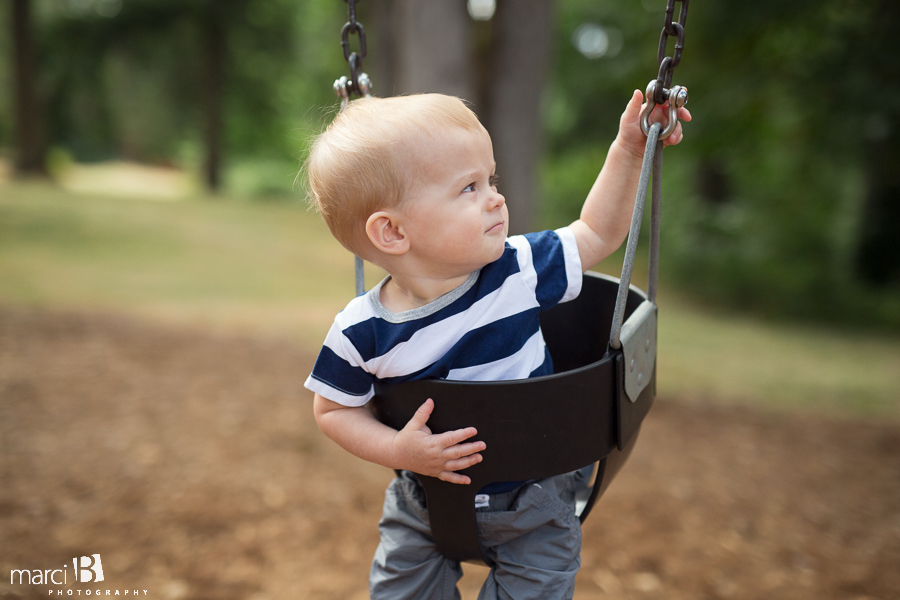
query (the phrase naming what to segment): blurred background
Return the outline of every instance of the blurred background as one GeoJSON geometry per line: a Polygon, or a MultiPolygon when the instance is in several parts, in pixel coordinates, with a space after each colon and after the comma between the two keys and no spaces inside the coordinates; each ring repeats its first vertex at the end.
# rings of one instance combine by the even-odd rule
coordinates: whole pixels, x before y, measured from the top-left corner
{"type": "MultiPolygon", "coordinates": [[[[0,598],[47,596],[45,584],[5,583],[5,569],[46,569],[100,551],[110,584],[166,598],[362,598],[387,471],[346,457],[317,433],[303,383],[332,319],[353,294],[353,262],[307,205],[299,169],[312,138],[338,110],[331,82],[349,72],[339,44],[348,4],[339,0],[7,0],[0,13],[0,464],[0,598]]],[[[891,51],[900,5],[885,0],[712,3],[696,0],[689,8],[683,57],[672,82],[689,87],[692,115],[683,143],[665,152],[657,403],[636,456],[586,526],[584,561],[575,598],[900,598],[900,149],[900,65],[891,51]]],[[[491,134],[514,232],[560,227],[574,220],[610,146],[630,93],[655,79],[665,0],[614,2],[599,0],[361,0],[357,11],[368,41],[364,66],[378,96],[436,90],[469,100],[491,134]]],[[[644,288],[647,254],[642,248],[635,283],[644,288]]],[[[621,250],[599,269],[618,276],[621,250]]],[[[465,588],[464,598],[477,595],[476,567],[465,588]]],[[[383,276],[369,266],[369,286],[383,276]]]]}

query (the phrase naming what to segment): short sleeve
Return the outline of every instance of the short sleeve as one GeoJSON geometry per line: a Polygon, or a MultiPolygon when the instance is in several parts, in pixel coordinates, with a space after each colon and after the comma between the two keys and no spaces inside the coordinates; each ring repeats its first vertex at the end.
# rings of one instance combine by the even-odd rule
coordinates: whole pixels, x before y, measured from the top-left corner
{"type": "Polygon", "coordinates": [[[516,248],[520,267],[525,277],[532,280],[536,299],[543,311],[561,302],[572,300],[580,294],[582,282],[582,267],[575,237],[568,226],[554,231],[546,231],[516,236],[508,240],[516,248]]]}
{"type": "Polygon", "coordinates": [[[329,332],[311,373],[304,385],[308,389],[319,394],[327,399],[345,406],[352,407],[364,406],[374,394],[374,383],[375,377],[363,368],[365,364],[359,353],[343,332],[336,320],[329,332]]]}

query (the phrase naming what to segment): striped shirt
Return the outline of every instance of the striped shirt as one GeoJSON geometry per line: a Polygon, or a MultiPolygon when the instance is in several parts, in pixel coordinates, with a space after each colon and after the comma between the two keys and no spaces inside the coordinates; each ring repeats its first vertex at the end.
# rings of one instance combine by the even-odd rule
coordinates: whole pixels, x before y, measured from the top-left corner
{"type": "Polygon", "coordinates": [[[574,299],[581,291],[582,270],[575,237],[567,227],[556,230],[510,237],[500,258],[472,274],[464,284],[425,306],[399,313],[390,312],[379,301],[379,292],[386,279],[367,293],[354,299],[337,315],[305,387],[330,400],[349,407],[363,406],[373,396],[375,381],[391,383],[430,378],[478,381],[524,379],[552,373],[552,363],[540,329],[539,313],[559,303],[574,299]]]}

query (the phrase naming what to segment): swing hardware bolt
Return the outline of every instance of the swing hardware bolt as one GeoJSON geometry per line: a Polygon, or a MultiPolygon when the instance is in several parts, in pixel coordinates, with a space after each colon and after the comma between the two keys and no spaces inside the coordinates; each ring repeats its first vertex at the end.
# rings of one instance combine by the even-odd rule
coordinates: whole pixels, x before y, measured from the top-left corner
{"type": "MultiPolygon", "coordinates": [[[[350,76],[347,82],[341,84],[347,93],[338,90],[338,82],[335,83],[335,90],[342,101],[342,110],[349,101],[350,94],[356,94],[363,97],[369,96],[372,85],[371,81],[366,74],[362,72],[362,65],[367,53],[366,35],[363,26],[356,19],[356,3],[360,0],[345,0],[348,5],[348,21],[341,30],[341,44],[344,57],[350,67],[350,76]],[[350,46],[350,35],[358,35],[359,51],[351,51],[350,46]]],[[[341,81],[348,78],[341,78],[341,81]]]]}
{"type": "MultiPolygon", "coordinates": [[[[661,95],[665,98],[664,102],[668,100],[668,119],[665,127],[660,133],[658,139],[663,140],[674,132],[677,125],[677,109],[682,107],[688,102],[688,93],[686,88],[682,86],[675,86],[670,90],[664,89],[661,95]],[[674,102],[669,101],[674,94],[674,102]]],[[[649,119],[652,112],[657,105],[656,99],[659,82],[656,80],[651,80],[648,85],[645,93],[646,101],[646,105],[640,116],[640,123],[641,129],[645,135],[649,135],[651,125],[649,119]]]]}
{"type": "Polygon", "coordinates": [[[676,86],[677,91],[676,95],[675,102],[677,108],[682,108],[687,104],[688,100],[688,91],[686,87],[682,86],[676,86]]]}
{"type": "Polygon", "coordinates": [[[363,97],[369,96],[373,87],[374,87],[372,81],[366,73],[361,73],[358,78],[358,85],[360,93],[363,97]]]}

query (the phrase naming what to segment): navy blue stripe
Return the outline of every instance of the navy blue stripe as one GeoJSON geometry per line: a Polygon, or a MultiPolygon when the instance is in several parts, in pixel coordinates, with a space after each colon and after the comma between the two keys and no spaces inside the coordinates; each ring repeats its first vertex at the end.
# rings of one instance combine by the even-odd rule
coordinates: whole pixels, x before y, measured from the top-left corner
{"type": "Polygon", "coordinates": [[[528,378],[540,377],[541,376],[553,374],[553,361],[548,349],[545,345],[545,358],[543,363],[529,374],[528,378]]]}
{"type": "Polygon", "coordinates": [[[525,234],[525,239],[531,244],[534,269],[537,275],[536,297],[543,311],[558,304],[564,295],[568,286],[566,274],[564,249],[558,234],[552,231],[525,234]]]}
{"type": "Polygon", "coordinates": [[[312,371],[312,377],[348,394],[360,396],[367,394],[376,378],[359,367],[353,366],[335,353],[328,346],[323,346],[312,371]]]}
{"type": "Polygon", "coordinates": [[[380,380],[389,383],[398,383],[406,381],[430,378],[439,379],[446,379],[450,370],[486,364],[506,358],[518,352],[539,329],[539,308],[533,308],[491,323],[471,331],[461,338],[449,351],[436,362],[416,372],[380,380]]]}
{"type": "Polygon", "coordinates": [[[376,317],[353,325],[343,330],[344,335],[348,338],[360,354],[364,362],[387,353],[395,346],[410,339],[417,331],[467,310],[475,303],[500,288],[508,278],[520,271],[515,250],[507,244],[506,249],[501,258],[483,268],[475,285],[461,297],[448,306],[426,317],[399,324],[393,324],[376,317]]]}
{"type": "Polygon", "coordinates": [[[539,315],[539,309],[535,307],[490,323],[470,331],[460,339],[451,352],[461,349],[465,349],[464,354],[454,363],[453,368],[465,368],[489,363],[511,356],[523,348],[525,344],[540,328],[539,315]]]}

